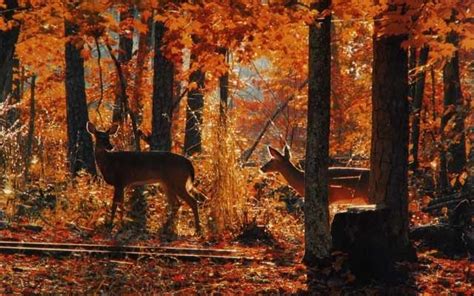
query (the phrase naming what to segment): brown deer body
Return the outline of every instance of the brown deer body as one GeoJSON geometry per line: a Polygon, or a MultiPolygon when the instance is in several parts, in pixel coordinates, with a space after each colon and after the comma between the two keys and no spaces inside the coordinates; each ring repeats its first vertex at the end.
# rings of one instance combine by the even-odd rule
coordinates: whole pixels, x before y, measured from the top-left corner
{"type": "Polygon", "coordinates": [[[112,205],[110,223],[112,223],[118,206],[123,210],[124,189],[129,186],[141,185],[159,183],[166,196],[170,206],[171,212],[165,224],[165,229],[169,228],[173,222],[181,204],[179,198],[188,204],[192,209],[194,216],[196,231],[201,232],[198,208],[197,195],[204,196],[193,185],[195,175],[192,163],[186,157],[168,152],[136,152],[130,151],[112,152],[113,147],[110,142],[110,136],[116,133],[118,126],[114,125],[109,130],[104,132],[97,130],[93,124],[88,121],[87,130],[95,137],[95,152],[96,162],[106,182],[114,187],[114,195],[112,205]]]}
{"type": "MultiPolygon", "coordinates": [[[[329,203],[338,203],[347,202],[355,204],[368,204],[368,186],[370,169],[364,168],[338,167],[331,167],[328,169],[329,185],[329,203]]],[[[301,196],[305,196],[305,176],[304,172],[295,167],[291,161],[291,156],[288,148],[285,147],[283,155],[275,149],[269,146],[268,151],[272,159],[260,168],[262,172],[278,172],[283,176],[290,186],[294,188],[301,196]]]]}

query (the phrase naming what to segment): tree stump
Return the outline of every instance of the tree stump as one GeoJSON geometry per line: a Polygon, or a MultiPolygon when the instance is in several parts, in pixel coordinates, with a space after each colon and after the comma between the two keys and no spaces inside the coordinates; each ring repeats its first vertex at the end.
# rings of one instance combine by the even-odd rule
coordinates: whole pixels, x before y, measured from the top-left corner
{"type": "Polygon", "coordinates": [[[341,251],[348,254],[348,261],[349,267],[359,280],[364,281],[372,279],[389,280],[396,277],[391,276],[395,273],[394,264],[400,251],[395,249],[391,243],[389,227],[386,221],[390,212],[388,208],[382,206],[371,205],[367,206],[359,206],[350,208],[346,211],[336,214],[333,221],[331,231],[333,243],[333,247],[335,251],[341,251]]]}

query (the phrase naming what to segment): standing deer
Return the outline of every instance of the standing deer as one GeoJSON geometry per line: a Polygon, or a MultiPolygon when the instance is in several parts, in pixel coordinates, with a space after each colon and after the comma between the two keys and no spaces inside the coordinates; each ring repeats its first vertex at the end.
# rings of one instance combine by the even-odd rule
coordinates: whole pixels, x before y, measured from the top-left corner
{"type": "Polygon", "coordinates": [[[106,131],[98,131],[92,122],[87,122],[87,131],[95,137],[95,154],[96,162],[106,182],[114,187],[114,195],[112,205],[110,222],[112,225],[117,206],[120,206],[122,216],[123,214],[123,208],[124,190],[127,186],[140,185],[159,183],[165,194],[171,209],[170,213],[164,228],[167,229],[172,225],[181,204],[178,198],[180,198],[190,206],[194,214],[195,226],[197,233],[201,233],[197,197],[206,197],[196,189],[193,184],[195,175],[193,166],[190,160],[180,155],[168,152],[158,152],[160,151],[146,152],[124,151],[112,152],[113,146],[110,142],[110,136],[115,134],[118,129],[118,125],[114,124],[111,128],[106,131]]]}
{"type": "MultiPolygon", "coordinates": [[[[328,169],[329,185],[329,203],[346,202],[368,204],[368,195],[369,169],[363,168],[337,167],[331,167],[328,169]]],[[[296,190],[301,196],[305,196],[305,176],[304,172],[295,167],[291,160],[290,150],[285,146],[283,155],[272,147],[268,146],[268,151],[272,159],[261,167],[261,172],[278,172],[283,176],[290,186],[296,190]]]]}

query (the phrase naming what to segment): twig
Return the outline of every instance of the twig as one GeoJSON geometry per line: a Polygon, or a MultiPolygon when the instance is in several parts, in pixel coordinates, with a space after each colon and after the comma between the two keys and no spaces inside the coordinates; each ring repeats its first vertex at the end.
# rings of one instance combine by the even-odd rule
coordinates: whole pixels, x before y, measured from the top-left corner
{"type": "MultiPolygon", "coordinates": [[[[249,149],[248,149],[244,152],[242,156],[242,160],[244,163],[247,162],[250,157],[268,129],[269,127],[278,116],[288,105],[296,96],[296,94],[293,94],[286,98],[286,100],[281,104],[280,104],[270,117],[265,124],[254,142],[249,149]]],[[[297,92],[301,91],[307,84],[308,83],[308,79],[307,79],[298,87],[297,92]]]]}

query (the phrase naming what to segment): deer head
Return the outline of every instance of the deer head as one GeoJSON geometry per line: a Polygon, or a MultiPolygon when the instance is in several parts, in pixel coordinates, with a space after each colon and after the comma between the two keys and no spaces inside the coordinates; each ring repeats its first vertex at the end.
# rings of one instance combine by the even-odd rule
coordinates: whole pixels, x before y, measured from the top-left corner
{"type": "Polygon", "coordinates": [[[270,172],[280,172],[284,170],[289,166],[293,166],[291,162],[291,154],[289,150],[288,146],[285,145],[284,149],[284,153],[282,154],[275,149],[270,146],[267,146],[268,152],[271,158],[271,159],[260,168],[261,171],[265,173],[270,172]]]}
{"type": "Polygon", "coordinates": [[[114,147],[110,142],[110,136],[116,134],[119,128],[118,124],[114,124],[106,131],[100,131],[96,128],[94,124],[88,121],[86,127],[88,132],[92,135],[93,135],[96,143],[96,149],[102,149],[108,151],[112,150],[114,147]]]}

